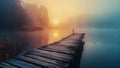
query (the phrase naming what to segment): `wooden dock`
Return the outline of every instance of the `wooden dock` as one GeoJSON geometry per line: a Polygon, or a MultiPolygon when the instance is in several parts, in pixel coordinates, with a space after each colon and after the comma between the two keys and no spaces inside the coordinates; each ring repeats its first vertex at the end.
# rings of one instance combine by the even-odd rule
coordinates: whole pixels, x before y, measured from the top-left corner
{"type": "Polygon", "coordinates": [[[73,34],[69,36],[65,38],[64,38],[61,40],[56,42],[40,48],[31,49],[26,51],[22,54],[18,56],[15,58],[9,60],[3,61],[5,62],[0,62],[0,68],[79,68],[81,56],[82,54],[84,42],[83,40],[84,36],[84,34],[73,34]]]}

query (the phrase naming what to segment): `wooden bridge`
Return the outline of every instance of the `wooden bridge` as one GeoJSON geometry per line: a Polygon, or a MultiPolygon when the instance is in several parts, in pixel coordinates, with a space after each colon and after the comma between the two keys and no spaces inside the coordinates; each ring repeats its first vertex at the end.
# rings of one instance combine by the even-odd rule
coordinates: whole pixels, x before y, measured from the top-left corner
{"type": "Polygon", "coordinates": [[[81,56],[82,54],[84,42],[83,40],[84,36],[84,34],[73,34],[69,36],[65,38],[64,38],[61,40],[56,42],[40,48],[31,49],[26,51],[22,54],[18,56],[15,58],[9,60],[3,61],[5,62],[0,62],[0,68],[79,68],[81,56]]]}

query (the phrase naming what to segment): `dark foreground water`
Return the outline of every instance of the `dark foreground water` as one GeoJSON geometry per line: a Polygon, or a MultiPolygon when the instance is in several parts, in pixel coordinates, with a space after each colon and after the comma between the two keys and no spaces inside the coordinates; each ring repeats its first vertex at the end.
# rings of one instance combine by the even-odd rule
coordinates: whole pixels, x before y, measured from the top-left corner
{"type": "Polygon", "coordinates": [[[118,29],[93,29],[91,30],[89,29],[86,36],[85,40],[86,42],[83,53],[81,63],[81,68],[120,68],[120,53],[119,55],[120,51],[120,39],[119,34],[120,36],[120,30],[118,29]]]}

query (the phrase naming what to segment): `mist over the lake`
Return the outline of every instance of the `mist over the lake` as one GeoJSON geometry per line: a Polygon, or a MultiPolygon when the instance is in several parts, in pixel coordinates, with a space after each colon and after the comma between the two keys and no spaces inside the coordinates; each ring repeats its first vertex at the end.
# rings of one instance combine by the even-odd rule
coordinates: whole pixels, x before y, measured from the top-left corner
{"type": "Polygon", "coordinates": [[[99,7],[103,9],[106,9],[104,10],[99,10],[98,13],[99,11],[98,15],[96,11],[96,15],[92,18],[89,19],[91,19],[89,23],[88,21],[88,30],[87,34],[88,34],[86,37],[86,43],[83,54],[81,64],[81,68],[120,68],[120,53],[119,55],[120,50],[119,47],[120,49],[119,43],[120,45],[120,37],[119,39],[120,31],[120,26],[119,28],[120,22],[120,16],[119,1],[117,0],[106,0],[102,2],[103,3],[98,2],[100,6],[95,6],[99,8],[99,7]],[[106,5],[110,5],[108,7],[110,8],[106,8],[106,5]],[[99,16],[100,11],[102,11],[102,14],[100,15],[99,16]],[[105,3],[105,5],[101,4],[104,3],[105,3]],[[107,1],[107,3],[104,2],[107,1]]]}

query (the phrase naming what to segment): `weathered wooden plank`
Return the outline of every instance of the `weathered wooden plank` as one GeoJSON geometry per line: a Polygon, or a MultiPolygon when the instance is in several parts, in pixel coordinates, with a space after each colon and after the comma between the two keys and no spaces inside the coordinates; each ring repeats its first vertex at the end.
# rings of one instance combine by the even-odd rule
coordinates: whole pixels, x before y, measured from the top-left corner
{"type": "Polygon", "coordinates": [[[83,36],[84,35],[74,35],[72,36],[71,36],[68,38],[59,42],[59,45],[72,45],[79,44],[77,43],[78,41],[79,40],[83,38],[79,38],[83,36]]]}
{"type": "Polygon", "coordinates": [[[27,57],[34,58],[34,59],[45,62],[50,63],[63,67],[67,67],[68,65],[69,64],[58,60],[55,60],[43,57],[34,55],[29,54],[25,56],[27,57]]]}
{"type": "MultiPolygon", "coordinates": [[[[10,66],[2,64],[0,64],[0,68],[9,68],[11,67],[10,66]]],[[[15,68],[16,67],[12,67],[10,68],[15,68]]]]}
{"type": "Polygon", "coordinates": [[[70,62],[70,60],[65,58],[57,57],[53,55],[46,54],[37,52],[31,52],[28,54],[31,54],[43,57],[51,59],[57,60],[65,62],[70,62]]]}
{"type": "Polygon", "coordinates": [[[74,55],[76,53],[73,51],[69,51],[65,50],[63,51],[55,49],[47,48],[43,49],[45,48],[42,49],[40,50],[44,50],[52,52],[61,53],[70,55],[74,55]]]}
{"type": "Polygon", "coordinates": [[[26,61],[28,61],[28,63],[32,63],[36,65],[38,65],[43,68],[64,68],[53,64],[47,63],[42,61],[36,60],[35,59],[23,56],[20,56],[16,58],[26,61]]]}
{"type": "Polygon", "coordinates": [[[0,67],[5,68],[19,68],[17,67],[5,62],[1,62],[3,63],[0,63],[1,64],[0,67]]]}
{"type": "Polygon", "coordinates": [[[75,54],[75,50],[74,49],[75,47],[70,46],[58,45],[53,45],[43,48],[39,48],[41,49],[51,51],[55,52],[68,54],[73,54],[71,55],[75,54]]]}
{"type": "Polygon", "coordinates": [[[7,62],[18,67],[23,68],[43,68],[38,66],[37,66],[23,61],[15,59],[14,59],[7,61],[7,62]]]}
{"type": "Polygon", "coordinates": [[[63,46],[67,45],[67,46],[71,45],[76,46],[74,45],[79,46],[75,44],[77,43],[75,42],[65,41],[61,41],[61,43],[60,41],[58,45],[65,45],[63,46]]]}
{"type": "Polygon", "coordinates": [[[35,49],[31,51],[35,51],[38,52],[42,54],[46,54],[46,56],[50,56],[49,55],[52,57],[53,56],[61,58],[64,58],[69,60],[72,59],[73,56],[65,54],[53,52],[47,51],[46,50],[35,49]]]}

